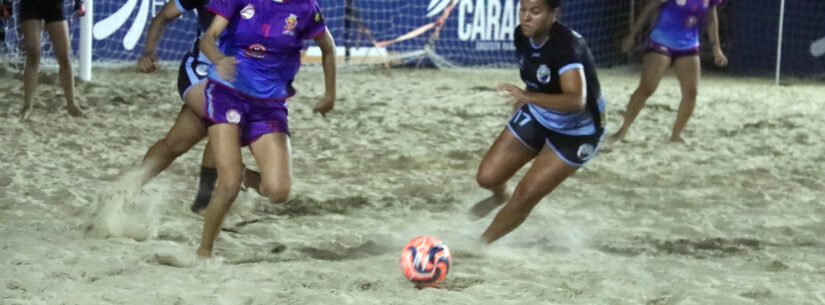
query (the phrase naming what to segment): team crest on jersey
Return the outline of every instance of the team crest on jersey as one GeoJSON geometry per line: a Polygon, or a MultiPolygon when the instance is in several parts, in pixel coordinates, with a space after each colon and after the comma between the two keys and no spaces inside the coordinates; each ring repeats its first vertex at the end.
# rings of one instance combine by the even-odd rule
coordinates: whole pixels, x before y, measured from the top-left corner
{"type": "Polygon", "coordinates": [[[538,68],[537,73],[537,80],[543,84],[548,84],[551,80],[551,72],[548,66],[546,65],[542,65],[538,68]]]}
{"type": "Polygon", "coordinates": [[[236,110],[234,109],[230,109],[226,114],[226,120],[230,123],[236,124],[240,122],[241,118],[241,117],[240,113],[236,110]]]}
{"type": "Polygon", "coordinates": [[[297,20],[297,15],[293,14],[290,14],[285,20],[286,25],[284,27],[285,31],[282,34],[294,36],[295,35],[294,30],[297,25],[298,21],[297,20]]]}
{"type": "Polygon", "coordinates": [[[243,19],[250,19],[254,16],[255,12],[255,10],[254,6],[251,5],[253,4],[249,4],[240,11],[240,14],[243,19]]]}
{"type": "Polygon", "coordinates": [[[201,77],[205,77],[207,74],[207,70],[208,72],[209,65],[201,63],[198,63],[195,68],[195,71],[197,75],[201,77]]]}
{"type": "Polygon", "coordinates": [[[577,156],[583,161],[587,160],[591,157],[594,152],[594,146],[588,143],[587,143],[580,146],[577,152],[577,156]]]}

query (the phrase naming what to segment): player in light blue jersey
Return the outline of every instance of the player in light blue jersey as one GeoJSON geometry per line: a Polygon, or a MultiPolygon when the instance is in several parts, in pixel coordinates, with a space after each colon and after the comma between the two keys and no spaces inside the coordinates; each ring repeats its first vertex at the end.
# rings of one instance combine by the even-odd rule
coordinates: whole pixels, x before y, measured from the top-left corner
{"type": "Polygon", "coordinates": [[[698,56],[700,25],[705,21],[713,48],[715,63],[720,66],[727,66],[727,59],[721,49],[719,40],[717,7],[724,0],[650,0],[633,26],[631,32],[622,42],[622,49],[626,52],[631,49],[636,36],[649,21],[655,21],[655,26],[646,44],[646,52],[643,58],[643,70],[639,86],[631,97],[625,113],[623,123],[619,130],[612,136],[613,140],[622,140],[647,100],[655,91],[665,71],[672,65],[681,87],[682,99],[670,138],[671,142],[685,142],[681,134],[693,112],[696,103],[697,89],[700,76],[700,62],[698,56]]]}
{"type": "Polygon", "coordinates": [[[561,0],[522,0],[519,14],[520,24],[514,31],[514,42],[520,73],[525,89],[513,84],[501,84],[499,88],[507,93],[515,103],[515,114],[487,152],[479,166],[476,179],[480,186],[491,191],[491,196],[475,204],[470,212],[473,218],[484,217],[498,206],[503,205],[481,237],[483,242],[492,243],[517,228],[528,216],[535,206],[596,154],[604,133],[604,116],[606,104],[597,75],[595,61],[583,37],[556,20],[560,12],[561,0]],[[505,192],[506,183],[514,174],[531,160],[533,164],[519,182],[511,196],[505,192]]]}
{"type": "Polygon", "coordinates": [[[285,202],[291,189],[289,134],[286,100],[296,93],[292,82],[301,65],[300,54],[305,39],[314,39],[321,49],[325,81],[325,93],[314,109],[324,115],[335,106],[335,45],[316,0],[214,0],[207,6],[216,16],[201,40],[200,49],[212,62],[205,91],[204,115],[214,123],[207,132],[215,154],[218,174],[218,181],[207,208],[202,238],[197,254],[201,257],[210,257],[224,216],[234,201],[240,189],[243,170],[240,147],[249,145],[261,173],[260,192],[272,202],[285,202]],[[220,40],[220,51],[215,44],[220,40]]]}

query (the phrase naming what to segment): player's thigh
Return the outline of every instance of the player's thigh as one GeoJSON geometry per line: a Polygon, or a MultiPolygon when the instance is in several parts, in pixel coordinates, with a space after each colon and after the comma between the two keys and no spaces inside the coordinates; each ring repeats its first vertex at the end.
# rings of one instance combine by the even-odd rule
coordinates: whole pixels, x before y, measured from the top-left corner
{"type": "Polygon", "coordinates": [[[206,80],[198,82],[190,87],[184,94],[184,101],[185,105],[196,117],[200,118],[204,117],[203,112],[203,108],[205,97],[204,91],[206,84],[206,80]]]}
{"type": "Polygon", "coordinates": [[[701,76],[701,64],[698,56],[685,56],[678,59],[674,62],[674,71],[680,83],[683,93],[695,95],[697,91],[699,80],[701,76]]]}
{"type": "Polygon", "coordinates": [[[223,123],[211,125],[208,132],[210,141],[212,146],[212,150],[216,160],[216,167],[218,171],[218,180],[223,183],[239,185],[241,180],[243,167],[240,146],[240,135],[239,128],[236,124],[223,123]]]}
{"type": "Polygon", "coordinates": [[[50,22],[45,24],[45,29],[49,35],[52,44],[54,49],[55,57],[59,60],[68,60],[71,55],[71,48],[67,22],[65,20],[59,21],[50,22]]]}
{"type": "Polygon", "coordinates": [[[651,91],[655,90],[664,74],[672,62],[670,57],[664,54],[653,52],[648,52],[643,56],[642,73],[640,83],[640,87],[651,91]]]}
{"type": "Polygon", "coordinates": [[[43,24],[41,20],[37,19],[28,19],[21,22],[20,30],[23,36],[25,50],[28,55],[33,56],[37,56],[39,59],[41,48],[41,37],[43,29],[43,24]]]}
{"type": "Polygon", "coordinates": [[[519,169],[536,156],[536,152],[521,142],[509,128],[504,128],[488,151],[484,156],[478,169],[477,178],[478,182],[484,186],[488,186],[492,187],[505,182],[515,174],[519,169]]]}
{"type": "Polygon", "coordinates": [[[517,186],[513,195],[517,201],[535,204],[558,187],[564,181],[581,167],[572,165],[566,162],[553,150],[545,146],[535,159],[532,165],[517,186]]]}
{"type": "Polygon", "coordinates": [[[204,121],[185,106],[181,106],[181,108],[174,124],[167,134],[166,139],[170,145],[177,147],[184,152],[189,150],[194,145],[207,136],[207,127],[204,121]]]}
{"type": "Polygon", "coordinates": [[[290,142],[288,134],[278,132],[264,134],[250,145],[250,148],[259,168],[262,186],[272,189],[288,190],[291,186],[291,163],[290,142]]]}

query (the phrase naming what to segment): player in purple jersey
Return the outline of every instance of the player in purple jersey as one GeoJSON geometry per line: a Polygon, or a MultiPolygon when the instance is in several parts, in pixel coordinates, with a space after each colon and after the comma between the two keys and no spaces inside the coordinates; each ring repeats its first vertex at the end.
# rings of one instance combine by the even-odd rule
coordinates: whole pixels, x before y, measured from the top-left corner
{"type": "Polygon", "coordinates": [[[633,26],[631,32],[622,42],[622,49],[626,52],[631,49],[636,36],[648,21],[656,21],[655,26],[646,44],[646,53],[643,58],[643,69],[640,84],[631,97],[626,110],[623,123],[617,133],[612,136],[613,140],[622,140],[648,98],[654,93],[665,71],[672,65],[681,87],[682,99],[670,138],[672,142],[685,142],[681,135],[695,107],[700,71],[700,63],[698,55],[700,24],[704,19],[708,26],[708,32],[713,48],[715,63],[720,66],[727,66],[727,59],[721,49],[719,39],[717,9],[722,0],[650,0],[633,26]]]}
{"type": "MultiPolygon", "coordinates": [[[[164,138],[155,143],[146,153],[141,166],[145,172],[142,183],[146,183],[166,168],[178,157],[190,149],[207,135],[207,122],[202,119],[203,115],[202,110],[206,80],[206,70],[210,64],[206,58],[200,54],[197,40],[194,49],[183,57],[179,71],[178,84],[179,93],[184,102],[173,125],[164,138]]],[[[167,24],[187,11],[197,10],[199,19],[199,34],[208,27],[215,15],[205,9],[209,0],[173,0],[168,2],[153,19],[149,28],[143,54],[138,61],[138,70],[149,74],[157,69],[156,46],[167,24]]],[[[209,202],[217,177],[214,156],[208,142],[203,155],[199,187],[196,197],[190,209],[197,214],[203,212],[209,202]]],[[[246,170],[244,180],[249,186],[258,189],[254,182],[261,180],[257,172],[246,170]]]]}
{"type": "Polygon", "coordinates": [[[300,67],[300,53],[305,39],[314,39],[321,49],[325,83],[325,93],[313,110],[323,115],[332,110],[335,100],[335,47],[333,39],[327,28],[316,0],[214,0],[207,6],[216,16],[201,40],[200,48],[213,63],[209,70],[209,78],[205,91],[206,99],[204,110],[206,117],[215,123],[208,131],[217,163],[218,181],[206,211],[202,240],[197,253],[199,257],[209,257],[224,217],[240,190],[243,170],[240,147],[248,144],[261,172],[260,191],[273,202],[285,202],[291,189],[289,134],[286,99],[295,94],[292,82],[300,67]],[[215,44],[220,39],[220,51],[215,44]]]}
{"type": "MultiPolygon", "coordinates": [[[[71,52],[70,36],[68,30],[68,25],[63,10],[63,0],[22,0],[20,4],[20,30],[25,43],[26,63],[24,71],[24,105],[20,112],[19,117],[22,122],[29,117],[33,109],[33,102],[38,84],[38,75],[41,53],[41,35],[44,28],[48,33],[52,43],[55,57],[59,65],[59,74],[61,84],[67,104],[67,112],[74,117],[84,117],[83,113],[75,102],[73,85],[74,79],[72,72],[70,56],[71,52]]],[[[86,11],[82,0],[75,0],[74,11],[79,16],[83,16],[86,11]]]]}

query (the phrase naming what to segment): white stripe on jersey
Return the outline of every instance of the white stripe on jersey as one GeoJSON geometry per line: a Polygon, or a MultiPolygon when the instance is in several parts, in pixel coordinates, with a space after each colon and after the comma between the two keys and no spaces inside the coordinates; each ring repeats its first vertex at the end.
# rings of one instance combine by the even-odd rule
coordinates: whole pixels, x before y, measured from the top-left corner
{"type": "Polygon", "coordinates": [[[570,70],[577,69],[584,69],[584,68],[583,64],[579,63],[572,63],[563,67],[558,71],[558,75],[560,76],[564,73],[570,70]]]}

